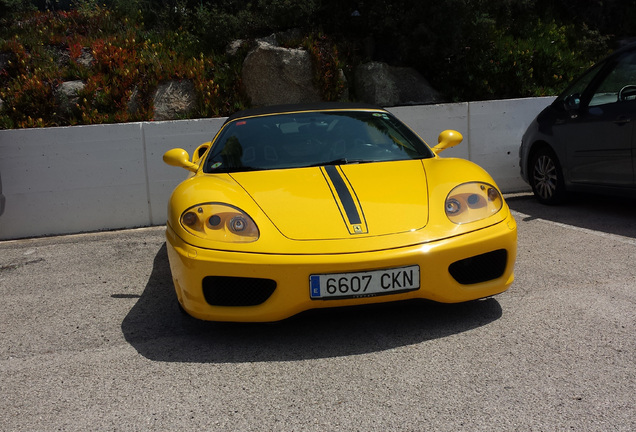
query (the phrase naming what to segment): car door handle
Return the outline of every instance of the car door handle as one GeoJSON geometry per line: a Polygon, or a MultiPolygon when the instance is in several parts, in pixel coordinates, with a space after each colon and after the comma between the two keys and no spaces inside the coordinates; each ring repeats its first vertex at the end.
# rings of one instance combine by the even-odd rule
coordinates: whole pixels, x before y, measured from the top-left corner
{"type": "Polygon", "coordinates": [[[624,116],[618,116],[614,122],[615,124],[620,125],[625,124],[631,122],[631,118],[624,116]]]}

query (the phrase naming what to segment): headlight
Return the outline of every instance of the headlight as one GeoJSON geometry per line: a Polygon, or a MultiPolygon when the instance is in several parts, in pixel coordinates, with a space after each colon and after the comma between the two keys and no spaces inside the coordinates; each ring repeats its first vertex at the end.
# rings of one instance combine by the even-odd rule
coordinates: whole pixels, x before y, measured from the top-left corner
{"type": "Polygon", "coordinates": [[[204,203],[192,207],[186,210],[181,216],[180,220],[181,224],[186,231],[198,237],[211,240],[238,243],[244,243],[256,241],[259,237],[259,232],[257,227],[253,220],[244,212],[237,208],[226,204],[216,203],[204,203]]]}
{"type": "Polygon", "coordinates": [[[454,188],[449,194],[445,202],[445,212],[449,219],[454,223],[459,224],[477,221],[496,214],[503,207],[503,200],[500,193],[494,186],[484,183],[473,182],[475,183],[465,183],[454,188]]]}

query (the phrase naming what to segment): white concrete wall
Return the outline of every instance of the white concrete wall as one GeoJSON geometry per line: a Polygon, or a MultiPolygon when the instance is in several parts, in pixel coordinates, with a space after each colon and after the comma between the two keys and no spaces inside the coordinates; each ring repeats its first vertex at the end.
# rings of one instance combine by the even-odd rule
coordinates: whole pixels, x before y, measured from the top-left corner
{"type": "Polygon", "coordinates": [[[502,191],[513,192],[529,190],[529,186],[520,178],[518,151],[522,136],[529,124],[539,112],[553,101],[554,97],[505,100],[390,108],[391,112],[414,129],[429,145],[436,145],[439,132],[448,129],[455,129],[464,135],[463,143],[454,148],[444,151],[440,156],[447,157],[458,157],[468,159],[480,165],[490,173],[502,191]]]}
{"type": "Polygon", "coordinates": [[[204,119],[167,122],[137,123],[0,131],[0,172],[3,194],[6,198],[5,211],[0,217],[0,240],[28,237],[165,224],[167,202],[172,189],[188,175],[185,170],[167,166],[162,160],[163,153],[173,147],[182,147],[190,151],[203,142],[211,140],[225,119],[204,119]]]}
{"type": "MultiPolygon", "coordinates": [[[[0,175],[3,194],[6,198],[5,212],[0,216],[0,240],[165,224],[167,202],[173,188],[187,176],[187,171],[165,165],[162,161],[163,152],[178,146],[192,152],[196,146],[211,139],[226,119],[193,120],[0,131],[0,175]]],[[[446,129],[456,129],[464,135],[464,143],[443,153],[443,157],[460,157],[472,160],[487,169],[504,192],[528,190],[528,186],[519,178],[518,149],[522,134],[539,111],[551,102],[553,97],[390,108],[391,112],[408,124],[431,145],[436,144],[439,132],[446,129]]]]}

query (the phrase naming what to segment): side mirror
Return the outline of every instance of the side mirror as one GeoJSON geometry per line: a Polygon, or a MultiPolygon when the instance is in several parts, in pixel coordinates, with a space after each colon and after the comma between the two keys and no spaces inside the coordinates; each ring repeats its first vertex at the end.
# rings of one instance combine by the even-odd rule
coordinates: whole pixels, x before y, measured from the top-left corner
{"type": "Polygon", "coordinates": [[[172,166],[181,167],[186,169],[192,172],[196,172],[199,166],[191,162],[190,162],[188,153],[184,150],[179,148],[168,150],[163,156],[163,161],[167,164],[172,166]]]}
{"type": "Polygon", "coordinates": [[[566,97],[563,101],[563,105],[566,111],[573,111],[579,109],[581,101],[581,96],[577,93],[576,93],[566,97]]]}
{"type": "Polygon", "coordinates": [[[463,138],[462,134],[457,131],[453,130],[446,130],[441,132],[438,138],[438,144],[434,147],[432,149],[435,154],[438,154],[445,150],[453,147],[457,145],[462,142],[463,138]]]}

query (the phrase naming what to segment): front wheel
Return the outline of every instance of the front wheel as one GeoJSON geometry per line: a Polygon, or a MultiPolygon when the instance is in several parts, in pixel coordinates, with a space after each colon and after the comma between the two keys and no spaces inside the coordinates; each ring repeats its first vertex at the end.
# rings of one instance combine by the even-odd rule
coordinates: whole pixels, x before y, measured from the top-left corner
{"type": "Polygon", "coordinates": [[[541,203],[548,204],[557,204],[563,201],[565,194],[565,189],[562,171],[558,160],[554,152],[548,148],[541,148],[536,152],[532,158],[529,172],[531,185],[534,194],[541,203]]]}

